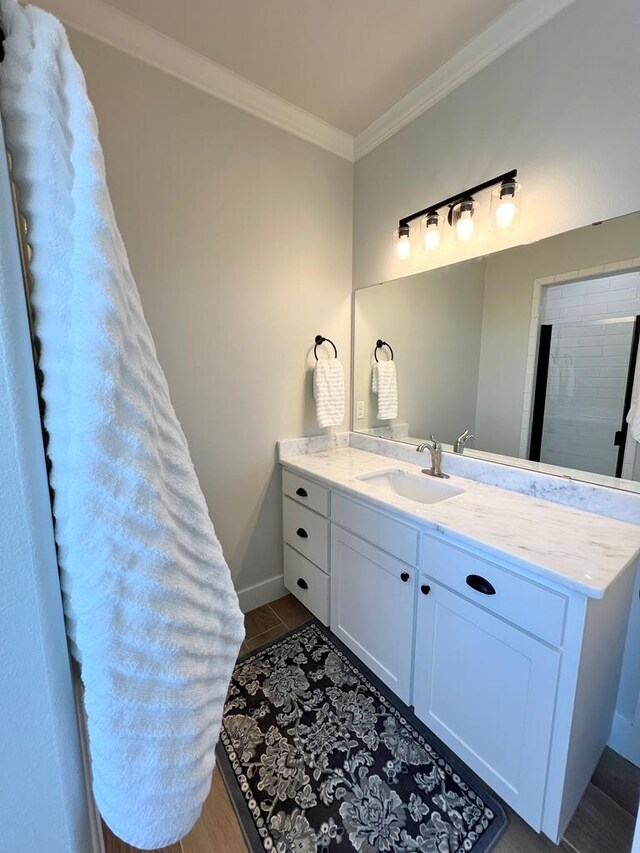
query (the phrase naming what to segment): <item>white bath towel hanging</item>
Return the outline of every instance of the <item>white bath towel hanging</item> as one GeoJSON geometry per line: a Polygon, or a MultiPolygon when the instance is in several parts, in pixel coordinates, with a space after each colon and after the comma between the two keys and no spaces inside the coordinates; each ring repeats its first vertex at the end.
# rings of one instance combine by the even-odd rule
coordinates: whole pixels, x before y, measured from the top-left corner
{"type": "Polygon", "coordinates": [[[138,848],[160,848],[181,838],[194,825],[209,789],[225,694],[243,633],[242,618],[228,569],[209,517],[155,352],[109,198],[96,122],[83,79],[58,20],[33,7],[21,7],[13,0],[0,0],[5,56],[0,69],[0,106],[32,249],[33,301],[41,354],[57,540],[68,633],[81,669],[88,723],[94,794],[103,817],[117,835],[138,848]]]}
{"type": "Polygon", "coordinates": [[[640,442],[640,371],[636,370],[636,374],[634,380],[631,405],[627,413],[626,418],[632,438],[637,442],[640,442]]]}
{"type": "Polygon", "coordinates": [[[393,359],[374,363],[372,373],[372,391],[377,394],[378,401],[377,410],[377,420],[390,420],[398,417],[398,399],[397,376],[395,363],[393,359]]]}
{"type": "Polygon", "coordinates": [[[326,359],[320,358],[315,365],[313,380],[313,391],[316,407],[317,424],[322,428],[341,425],[344,419],[345,409],[345,398],[344,369],[338,358],[332,358],[326,359]]]}

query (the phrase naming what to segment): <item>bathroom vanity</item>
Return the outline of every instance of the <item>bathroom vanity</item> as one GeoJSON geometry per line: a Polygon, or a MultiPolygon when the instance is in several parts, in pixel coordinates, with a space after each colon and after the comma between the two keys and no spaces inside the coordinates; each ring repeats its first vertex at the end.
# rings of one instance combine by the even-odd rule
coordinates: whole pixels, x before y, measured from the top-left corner
{"type": "Polygon", "coordinates": [[[640,527],[459,477],[438,481],[421,472],[420,466],[350,447],[283,458],[284,580],[287,587],[326,625],[456,753],[530,825],[558,843],[586,787],[609,736],[613,716],[640,540],[640,527]]]}

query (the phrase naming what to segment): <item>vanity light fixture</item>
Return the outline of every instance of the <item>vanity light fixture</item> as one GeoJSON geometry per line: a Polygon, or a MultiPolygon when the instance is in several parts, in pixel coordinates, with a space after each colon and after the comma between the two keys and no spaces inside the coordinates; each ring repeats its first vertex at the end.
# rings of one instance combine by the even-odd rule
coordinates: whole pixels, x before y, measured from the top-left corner
{"type": "Polygon", "coordinates": [[[425,253],[434,252],[440,247],[444,218],[440,211],[444,208],[449,208],[446,218],[448,224],[451,228],[451,237],[454,244],[470,243],[477,238],[480,203],[474,197],[486,189],[494,188],[491,197],[491,206],[489,226],[490,230],[500,232],[509,230],[518,226],[520,219],[520,202],[522,187],[517,181],[517,170],[513,170],[459,193],[399,220],[398,227],[393,236],[394,260],[398,262],[409,261],[413,254],[413,230],[410,223],[420,219],[420,250],[425,253]]]}

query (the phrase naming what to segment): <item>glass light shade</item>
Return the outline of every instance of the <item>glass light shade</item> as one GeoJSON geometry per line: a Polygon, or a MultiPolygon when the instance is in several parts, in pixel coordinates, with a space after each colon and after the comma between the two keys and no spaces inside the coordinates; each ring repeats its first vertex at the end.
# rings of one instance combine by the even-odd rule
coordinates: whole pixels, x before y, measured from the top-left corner
{"type": "Polygon", "coordinates": [[[508,180],[493,189],[491,196],[491,208],[489,228],[494,232],[502,232],[518,228],[520,223],[522,186],[516,180],[508,180]]]}
{"type": "Polygon", "coordinates": [[[427,214],[421,221],[421,247],[423,252],[430,253],[438,251],[441,245],[442,218],[436,210],[427,214]]]}
{"type": "Polygon", "coordinates": [[[454,205],[451,210],[449,216],[449,221],[452,228],[452,239],[455,244],[471,243],[477,239],[477,211],[479,204],[473,199],[470,198],[462,200],[454,205]]]}
{"type": "Polygon", "coordinates": [[[399,227],[394,231],[393,238],[393,258],[395,263],[402,263],[410,260],[413,252],[413,230],[409,225],[399,227]]]}

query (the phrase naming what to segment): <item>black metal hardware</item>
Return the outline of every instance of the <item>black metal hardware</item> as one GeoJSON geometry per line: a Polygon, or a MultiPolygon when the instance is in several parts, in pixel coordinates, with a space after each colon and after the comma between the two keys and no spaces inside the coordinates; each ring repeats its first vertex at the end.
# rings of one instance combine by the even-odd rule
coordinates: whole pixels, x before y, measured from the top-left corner
{"type": "Polygon", "coordinates": [[[299,578],[297,581],[297,586],[302,589],[304,590],[308,590],[308,584],[303,578],[299,578]]]}
{"type": "Polygon", "coordinates": [[[374,352],[375,361],[378,362],[377,350],[386,347],[389,349],[391,356],[391,360],[394,360],[394,355],[393,350],[391,346],[388,342],[378,339],[376,345],[374,352]]]}
{"type": "Polygon", "coordinates": [[[553,326],[549,324],[540,325],[538,351],[537,370],[534,393],[529,454],[529,461],[540,461],[544,423],[544,417],[548,379],[553,326]]]}
{"type": "Polygon", "coordinates": [[[640,336],[640,316],[636,316],[632,337],[629,362],[625,392],[622,425],[620,430],[616,434],[616,441],[613,442],[619,449],[616,464],[615,476],[621,479],[628,428],[626,416],[630,409],[632,401],[632,395],[640,336]]]}
{"type": "Polygon", "coordinates": [[[321,335],[316,335],[315,340],[314,350],[314,354],[316,361],[318,360],[317,351],[317,347],[324,343],[330,343],[334,350],[335,358],[338,358],[337,348],[333,341],[321,335]]]}
{"type": "Polygon", "coordinates": [[[308,538],[308,534],[306,530],[303,528],[299,528],[296,532],[299,537],[304,538],[308,538]]]}
{"type": "Polygon", "coordinates": [[[466,577],[466,584],[479,593],[487,595],[493,595],[497,593],[493,585],[487,580],[481,576],[473,574],[466,577]]]}
{"type": "Polygon", "coordinates": [[[303,487],[299,487],[296,491],[296,494],[301,497],[308,497],[308,493],[307,492],[303,487]]]}
{"type": "Polygon", "coordinates": [[[430,585],[424,584],[420,587],[422,594],[427,595],[430,593],[431,589],[430,585]]]}
{"type": "Polygon", "coordinates": [[[404,582],[408,582],[410,578],[410,574],[407,572],[402,572],[400,576],[401,580],[404,582]]]}
{"type": "Polygon", "coordinates": [[[457,202],[470,199],[474,195],[484,190],[503,182],[513,180],[517,177],[517,170],[515,169],[477,185],[473,187],[425,208],[399,220],[399,231],[407,228],[409,223],[414,220],[431,213],[435,213],[442,208],[455,205],[457,202]]]}

